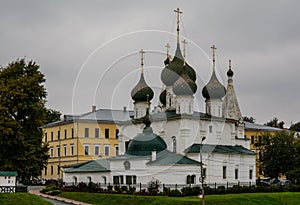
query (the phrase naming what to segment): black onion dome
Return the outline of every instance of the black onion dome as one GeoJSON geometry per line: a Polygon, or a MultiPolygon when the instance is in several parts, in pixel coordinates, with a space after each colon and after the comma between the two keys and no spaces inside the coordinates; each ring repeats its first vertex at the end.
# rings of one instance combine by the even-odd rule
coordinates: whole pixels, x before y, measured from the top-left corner
{"type": "Polygon", "coordinates": [[[231,77],[235,74],[234,73],[231,68],[227,71],[227,76],[230,77],[231,77]]]}
{"type": "Polygon", "coordinates": [[[184,95],[182,96],[189,95],[193,95],[197,90],[197,86],[195,82],[187,75],[186,70],[186,66],[184,66],[183,71],[180,78],[175,82],[173,87],[173,91],[175,95],[184,95]]]}
{"type": "Polygon", "coordinates": [[[214,70],[213,72],[210,80],[207,84],[202,90],[202,94],[204,98],[209,99],[220,99],[224,97],[226,93],[226,89],[225,88],[219,81],[216,75],[214,70]]]}
{"type": "Polygon", "coordinates": [[[165,106],[166,106],[166,90],[163,90],[160,95],[159,98],[160,102],[165,106]]]}
{"type": "MultiPolygon", "coordinates": [[[[180,76],[182,72],[182,66],[184,62],[179,46],[178,45],[173,60],[162,70],[161,77],[162,82],[167,86],[171,86],[177,81],[180,76]]],[[[192,67],[187,64],[186,65],[186,72],[189,77],[194,81],[196,81],[196,73],[192,67]]]]}
{"type": "Polygon", "coordinates": [[[142,73],[139,81],[137,85],[132,89],[131,94],[132,99],[136,102],[144,102],[151,101],[153,98],[154,94],[153,90],[149,87],[145,81],[143,73],[142,73]]]}
{"type": "Polygon", "coordinates": [[[170,58],[168,56],[164,62],[164,65],[167,66],[170,62],[170,58]]]}

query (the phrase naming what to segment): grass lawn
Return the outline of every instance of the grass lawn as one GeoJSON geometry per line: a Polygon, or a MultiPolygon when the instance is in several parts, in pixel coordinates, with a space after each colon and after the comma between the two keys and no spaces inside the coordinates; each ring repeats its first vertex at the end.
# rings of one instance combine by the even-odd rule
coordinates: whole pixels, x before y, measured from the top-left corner
{"type": "MultiPolygon", "coordinates": [[[[65,192],[58,195],[59,196],[93,204],[98,205],[138,205],[142,204],[153,205],[162,205],[160,204],[169,205],[188,205],[201,204],[199,199],[196,197],[183,197],[175,198],[177,197],[149,196],[123,195],[119,194],[110,194],[88,193],[65,192]]],[[[300,205],[300,192],[283,192],[281,193],[259,193],[239,194],[217,195],[210,195],[206,196],[206,205],[283,205],[300,205]]]]}
{"type": "Polygon", "coordinates": [[[0,204],[3,205],[51,205],[51,203],[46,201],[35,195],[27,193],[0,193],[0,204]]]}

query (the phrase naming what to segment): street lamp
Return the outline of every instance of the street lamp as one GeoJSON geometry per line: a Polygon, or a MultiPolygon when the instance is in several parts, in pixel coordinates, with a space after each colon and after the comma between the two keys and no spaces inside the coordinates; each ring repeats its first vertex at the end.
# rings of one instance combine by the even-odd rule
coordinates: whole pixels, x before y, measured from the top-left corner
{"type": "Polygon", "coordinates": [[[202,195],[202,205],[205,205],[204,192],[204,179],[205,177],[203,173],[203,168],[202,153],[203,141],[207,138],[205,137],[206,136],[202,137],[200,144],[200,153],[199,151],[200,155],[200,165],[201,179],[202,195]]]}

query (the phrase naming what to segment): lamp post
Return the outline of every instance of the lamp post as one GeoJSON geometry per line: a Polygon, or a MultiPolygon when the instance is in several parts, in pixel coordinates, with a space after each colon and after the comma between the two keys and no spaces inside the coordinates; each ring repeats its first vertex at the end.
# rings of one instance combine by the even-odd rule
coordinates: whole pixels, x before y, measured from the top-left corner
{"type": "Polygon", "coordinates": [[[200,167],[201,171],[200,169],[201,177],[201,184],[202,192],[201,190],[202,194],[202,205],[205,205],[204,192],[204,178],[205,176],[203,174],[203,168],[202,153],[203,142],[206,138],[207,137],[202,137],[200,144],[200,167]]]}

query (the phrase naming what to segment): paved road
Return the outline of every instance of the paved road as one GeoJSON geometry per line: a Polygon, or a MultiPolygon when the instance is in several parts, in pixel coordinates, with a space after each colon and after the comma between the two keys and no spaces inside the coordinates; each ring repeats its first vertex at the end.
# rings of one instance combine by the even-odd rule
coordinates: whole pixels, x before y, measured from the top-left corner
{"type": "Polygon", "coordinates": [[[47,198],[41,197],[42,198],[47,201],[55,205],[69,205],[73,203],[67,203],[55,200],[47,198]]]}

